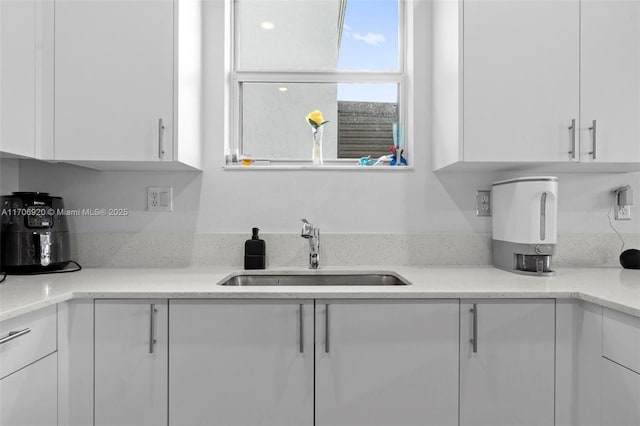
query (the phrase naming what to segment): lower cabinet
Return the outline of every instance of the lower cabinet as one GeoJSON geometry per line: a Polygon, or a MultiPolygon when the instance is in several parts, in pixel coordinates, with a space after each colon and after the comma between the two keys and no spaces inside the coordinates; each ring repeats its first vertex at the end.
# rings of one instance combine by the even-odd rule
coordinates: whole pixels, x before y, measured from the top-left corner
{"type": "Polygon", "coordinates": [[[0,425],[7,426],[54,426],[58,424],[57,419],[57,353],[53,353],[5,377],[0,380],[0,425]]]}
{"type": "Polygon", "coordinates": [[[602,402],[602,426],[635,426],[640,425],[640,318],[608,309],[603,309],[603,315],[602,402]]]}
{"type": "Polygon", "coordinates": [[[0,426],[54,426],[58,424],[57,394],[58,365],[57,343],[56,339],[57,307],[53,305],[0,322],[0,426]]]}
{"type": "Polygon", "coordinates": [[[458,329],[459,301],[317,301],[280,301],[170,300],[169,425],[278,425],[282,426],[397,425],[457,425],[458,329]]]}
{"type": "Polygon", "coordinates": [[[314,301],[279,301],[170,300],[170,392],[169,425],[181,426],[198,425],[250,425],[313,426],[313,321],[314,301]]]}
{"type": "Polygon", "coordinates": [[[640,374],[603,357],[602,379],[603,383],[602,394],[602,426],[635,426],[640,425],[640,374]]]}
{"type": "Polygon", "coordinates": [[[316,368],[315,372],[316,426],[347,426],[458,425],[458,357],[459,301],[400,300],[396,301],[316,301],[316,368]]]}
{"type": "Polygon", "coordinates": [[[555,299],[503,300],[481,300],[462,303],[460,307],[461,326],[460,343],[460,426],[486,425],[491,426],[501,426],[554,425],[555,299]]]}
{"type": "MultiPolygon", "coordinates": [[[[553,425],[558,403],[563,405],[556,424],[581,424],[587,413],[593,413],[588,424],[624,426],[640,425],[640,373],[602,357],[602,308],[578,305],[557,309],[555,299],[403,300],[224,299],[120,300],[95,300],[93,330],[94,426],[142,425],[301,426],[474,426],[553,425]],[[583,409],[599,398],[602,389],[602,420],[600,424],[600,403],[592,410],[583,409]],[[582,385],[590,387],[588,396],[582,385]]],[[[55,353],[0,379],[0,425],[49,424],[46,420],[13,420],[16,415],[34,416],[50,412],[46,407],[38,412],[22,408],[28,398],[17,400],[15,390],[43,401],[55,400],[55,353]]],[[[621,333],[605,333],[610,355],[626,360],[628,342],[635,342],[633,329],[630,337],[617,338],[621,333]]]]}
{"type": "Polygon", "coordinates": [[[94,426],[115,426],[126,425],[137,426],[166,425],[167,421],[168,363],[168,300],[127,299],[95,300],[94,370],[95,386],[94,426]]]}

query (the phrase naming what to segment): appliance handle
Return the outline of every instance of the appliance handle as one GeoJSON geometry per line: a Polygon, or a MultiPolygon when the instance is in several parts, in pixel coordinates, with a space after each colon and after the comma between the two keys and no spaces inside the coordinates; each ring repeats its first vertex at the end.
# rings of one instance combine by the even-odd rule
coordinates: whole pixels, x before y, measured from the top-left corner
{"type": "Polygon", "coordinates": [[[36,255],[39,255],[39,260],[36,262],[45,267],[50,265],[51,261],[51,236],[50,232],[41,233],[33,232],[34,240],[36,248],[36,255]]]}
{"type": "Polygon", "coordinates": [[[540,241],[544,241],[546,237],[546,208],[547,192],[543,192],[541,196],[540,203],[540,241]]]}

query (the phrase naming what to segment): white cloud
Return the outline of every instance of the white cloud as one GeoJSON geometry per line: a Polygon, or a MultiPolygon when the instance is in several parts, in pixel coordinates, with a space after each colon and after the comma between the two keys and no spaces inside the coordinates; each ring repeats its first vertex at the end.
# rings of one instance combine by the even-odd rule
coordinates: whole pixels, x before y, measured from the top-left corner
{"type": "Polygon", "coordinates": [[[357,33],[353,33],[353,38],[364,42],[370,45],[375,46],[380,46],[385,40],[384,35],[380,34],[376,34],[369,32],[366,33],[368,34],[364,35],[357,33]]]}
{"type": "Polygon", "coordinates": [[[352,29],[349,25],[345,23],[346,24],[343,24],[344,29],[348,31],[351,31],[352,29]]]}

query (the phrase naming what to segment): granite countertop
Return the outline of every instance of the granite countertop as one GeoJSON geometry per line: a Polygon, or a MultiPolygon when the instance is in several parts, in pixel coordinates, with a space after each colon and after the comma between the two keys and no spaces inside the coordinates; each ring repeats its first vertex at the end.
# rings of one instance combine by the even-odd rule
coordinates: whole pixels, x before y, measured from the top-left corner
{"type": "Polygon", "coordinates": [[[492,267],[453,267],[359,266],[361,267],[324,268],[317,272],[299,268],[272,268],[257,273],[271,273],[280,271],[314,273],[345,271],[392,271],[400,274],[412,284],[407,286],[354,287],[346,286],[225,287],[216,284],[230,274],[243,271],[229,267],[206,267],[175,269],[86,269],[72,273],[19,276],[8,276],[0,286],[0,321],[53,304],[76,298],[303,298],[325,299],[330,298],[536,298],[579,299],[640,317],[640,270],[626,270],[619,268],[559,268],[554,276],[546,277],[525,276],[499,270],[492,267]]]}

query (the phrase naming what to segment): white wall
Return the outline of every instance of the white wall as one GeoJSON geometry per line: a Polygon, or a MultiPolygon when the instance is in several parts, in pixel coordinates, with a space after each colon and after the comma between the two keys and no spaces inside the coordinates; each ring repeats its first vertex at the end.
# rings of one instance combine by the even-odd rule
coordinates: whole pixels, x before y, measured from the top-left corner
{"type": "MultiPolygon", "coordinates": [[[[389,170],[331,171],[321,170],[287,171],[223,170],[224,84],[223,58],[212,55],[205,57],[204,150],[205,159],[202,173],[176,172],[98,172],[73,166],[22,160],[20,164],[20,189],[46,191],[64,197],[67,208],[129,208],[132,212],[129,217],[80,217],[71,219],[71,227],[78,232],[136,232],[248,233],[252,226],[257,226],[265,233],[299,233],[301,217],[306,217],[327,233],[465,234],[490,232],[491,218],[475,218],[475,189],[489,189],[491,181],[527,173],[461,173],[435,174],[431,172],[430,124],[431,104],[430,28],[422,24],[416,28],[415,79],[410,82],[415,94],[415,137],[412,155],[414,170],[389,170]],[[174,186],[174,213],[149,213],[145,211],[146,186],[174,186]]],[[[636,189],[638,201],[632,210],[634,220],[615,223],[620,232],[640,234],[640,173],[623,174],[560,175],[558,233],[611,233],[606,216],[611,198],[610,189],[629,183],[636,189]]],[[[222,16],[223,0],[206,0],[205,52],[222,52],[223,34],[222,16]]],[[[430,6],[428,1],[416,1],[416,13],[429,20],[430,6]]]]}
{"type": "Polygon", "coordinates": [[[0,160],[0,195],[8,195],[14,191],[18,191],[19,185],[19,160],[15,159],[10,159],[4,158],[0,160]]]}

